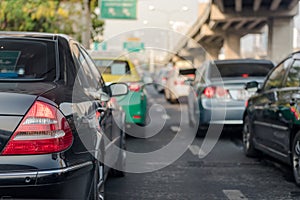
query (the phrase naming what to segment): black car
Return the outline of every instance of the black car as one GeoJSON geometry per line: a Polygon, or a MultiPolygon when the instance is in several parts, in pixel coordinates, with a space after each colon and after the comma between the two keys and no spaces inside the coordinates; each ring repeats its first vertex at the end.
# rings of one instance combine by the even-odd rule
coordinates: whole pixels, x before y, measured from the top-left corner
{"type": "Polygon", "coordinates": [[[125,154],[122,149],[125,145],[123,128],[114,124],[121,124],[124,119],[124,113],[118,111],[117,107],[112,109],[111,96],[122,95],[128,92],[127,85],[121,83],[105,86],[101,76],[98,72],[93,62],[82,46],[71,38],[65,35],[58,34],[11,32],[0,32],[0,173],[0,198],[79,199],[103,199],[103,184],[108,168],[103,164],[117,165],[115,173],[122,175],[122,167],[124,163],[125,154]],[[108,148],[115,145],[119,147],[119,151],[112,153],[108,148]]]}
{"type": "Polygon", "coordinates": [[[194,82],[191,85],[188,97],[188,114],[191,125],[199,125],[199,130],[198,135],[203,136],[206,132],[206,130],[209,125],[222,124],[228,126],[238,126],[242,127],[243,121],[243,115],[245,108],[245,102],[253,93],[244,89],[244,84],[252,80],[255,80],[262,84],[268,72],[275,66],[272,62],[268,60],[242,59],[235,59],[233,60],[224,60],[206,61],[197,69],[194,82]]]}
{"type": "Polygon", "coordinates": [[[243,120],[244,122],[243,137],[244,151],[247,156],[257,156],[259,151],[263,152],[291,165],[292,166],[296,183],[300,186],[300,52],[296,52],[286,58],[271,71],[264,83],[262,87],[259,88],[257,82],[250,82],[245,85],[248,90],[255,88],[258,88],[257,93],[248,100],[248,105],[244,114],[243,120]]]}

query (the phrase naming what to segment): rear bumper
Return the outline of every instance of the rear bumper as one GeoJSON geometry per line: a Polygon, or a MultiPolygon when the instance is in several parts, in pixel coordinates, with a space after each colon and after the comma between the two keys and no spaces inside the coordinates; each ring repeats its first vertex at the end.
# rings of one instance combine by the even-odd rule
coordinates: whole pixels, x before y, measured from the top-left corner
{"type": "Polygon", "coordinates": [[[200,106],[199,112],[200,116],[200,124],[208,125],[210,124],[214,124],[235,125],[242,125],[243,123],[243,115],[245,108],[244,103],[243,101],[237,102],[232,102],[224,104],[223,104],[219,102],[212,102],[210,99],[210,102],[203,100],[200,106]]]}
{"type": "Polygon", "coordinates": [[[189,93],[189,87],[191,86],[185,85],[181,85],[177,86],[173,86],[175,87],[171,88],[171,93],[172,91],[177,99],[178,99],[182,97],[187,97],[189,93]]]}
{"type": "Polygon", "coordinates": [[[0,198],[48,198],[63,199],[67,198],[76,199],[84,199],[88,196],[90,189],[90,185],[92,181],[93,173],[94,166],[92,161],[87,162],[71,166],[66,168],[49,170],[36,171],[0,173],[0,198]]]}

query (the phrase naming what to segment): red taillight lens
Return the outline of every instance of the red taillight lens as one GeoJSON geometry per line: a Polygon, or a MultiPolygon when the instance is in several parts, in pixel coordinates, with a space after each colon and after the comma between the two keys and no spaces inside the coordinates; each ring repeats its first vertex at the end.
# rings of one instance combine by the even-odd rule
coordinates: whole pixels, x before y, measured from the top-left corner
{"type": "Polygon", "coordinates": [[[2,155],[18,155],[39,154],[43,154],[59,152],[63,151],[70,147],[73,141],[73,137],[71,129],[66,119],[58,109],[51,105],[40,101],[36,101],[30,109],[13,135],[7,144],[2,153],[2,155]]]}
{"type": "Polygon", "coordinates": [[[248,78],[249,76],[249,74],[242,74],[243,79],[244,78],[248,78]]]}
{"type": "Polygon", "coordinates": [[[208,98],[212,98],[215,94],[215,88],[213,87],[208,87],[204,89],[203,94],[208,98]]]}
{"type": "Polygon", "coordinates": [[[206,87],[203,92],[204,95],[208,98],[215,98],[226,99],[230,98],[230,96],[227,90],[221,87],[206,87]]]}
{"type": "Polygon", "coordinates": [[[174,83],[176,85],[184,85],[184,81],[182,80],[175,80],[174,83]]]}
{"type": "Polygon", "coordinates": [[[140,91],[141,87],[139,83],[130,83],[129,86],[129,90],[132,91],[136,92],[140,91]]]}
{"type": "Polygon", "coordinates": [[[164,77],[163,76],[162,81],[167,81],[167,79],[168,78],[164,77]]]}

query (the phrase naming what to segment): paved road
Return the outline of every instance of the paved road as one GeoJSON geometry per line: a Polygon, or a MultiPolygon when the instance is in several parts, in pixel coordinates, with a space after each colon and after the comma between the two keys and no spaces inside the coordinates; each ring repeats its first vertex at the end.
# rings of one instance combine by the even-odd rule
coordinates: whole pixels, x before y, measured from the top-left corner
{"type": "MultiPolygon", "coordinates": [[[[283,199],[300,199],[300,188],[296,187],[292,181],[288,166],[283,165],[265,156],[258,159],[254,159],[246,158],[243,154],[240,140],[236,131],[234,137],[231,131],[226,131],[222,136],[212,151],[205,158],[199,159],[199,150],[204,138],[196,138],[183,155],[177,161],[162,169],[153,172],[145,173],[126,173],[125,178],[109,178],[106,185],[107,200],[146,200],[150,199],[173,200],[207,199],[211,200],[216,199],[232,200],[247,199],[268,199],[272,200],[283,199]]],[[[152,88],[148,89],[150,100],[148,104],[157,106],[152,111],[156,121],[166,118],[166,122],[162,130],[154,136],[147,139],[140,139],[132,137],[127,137],[127,149],[132,152],[150,152],[161,148],[168,144],[175,136],[179,127],[188,126],[186,118],[181,119],[179,114],[182,114],[178,108],[178,104],[172,105],[165,101],[162,95],[156,93],[152,88]],[[165,107],[165,111],[161,107],[165,107]]],[[[146,127],[144,133],[151,133],[154,127],[146,127]]],[[[184,110],[186,111],[186,105],[183,105],[184,110]]]]}

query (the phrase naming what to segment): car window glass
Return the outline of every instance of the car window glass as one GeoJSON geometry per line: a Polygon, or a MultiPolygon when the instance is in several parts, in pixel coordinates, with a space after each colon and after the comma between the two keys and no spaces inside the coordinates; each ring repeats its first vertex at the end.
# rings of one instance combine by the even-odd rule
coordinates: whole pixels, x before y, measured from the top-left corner
{"type": "Polygon", "coordinates": [[[127,61],[117,60],[96,60],[95,62],[97,67],[100,72],[100,73],[105,74],[118,75],[122,75],[131,74],[129,65],[127,61]]]}
{"type": "Polygon", "coordinates": [[[277,66],[275,70],[273,70],[271,74],[269,76],[265,84],[264,89],[265,90],[271,89],[274,88],[278,88],[282,86],[282,83],[284,79],[284,77],[289,66],[290,62],[290,60],[287,60],[283,62],[278,66],[277,66]]]}
{"type": "Polygon", "coordinates": [[[286,84],[285,86],[288,87],[299,87],[300,85],[300,60],[296,60],[292,65],[290,69],[287,77],[286,84]]]}
{"type": "Polygon", "coordinates": [[[83,48],[80,48],[81,52],[88,64],[89,71],[91,74],[92,79],[93,83],[93,85],[97,88],[95,89],[100,89],[100,87],[103,87],[104,83],[104,82],[99,72],[98,71],[96,66],[93,61],[87,53],[83,48]]]}
{"type": "Polygon", "coordinates": [[[55,52],[55,43],[45,40],[36,41],[26,40],[16,40],[10,39],[4,38],[6,39],[0,39],[0,80],[3,79],[19,79],[28,80],[37,79],[50,80],[54,80],[56,75],[55,52]]]}
{"type": "Polygon", "coordinates": [[[78,65],[77,79],[78,83],[82,86],[81,87],[85,88],[89,88],[90,87],[89,82],[87,79],[87,76],[85,74],[84,67],[83,67],[81,62],[80,59],[82,59],[80,55],[80,51],[77,45],[75,44],[73,44],[71,48],[72,48],[72,53],[74,57],[75,64],[78,65]]]}
{"type": "Polygon", "coordinates": [[[222,78],[237,77],[245,77],[243,78],[250,77],[265,77],[274,66],[270,63],[257,63],[253,62],[237,63],[225,63],[219,62],[221,63],[216,63],[210,68],[210,72],[209,77],[212,78],[219,78],[220,75],[222,78]]]}

